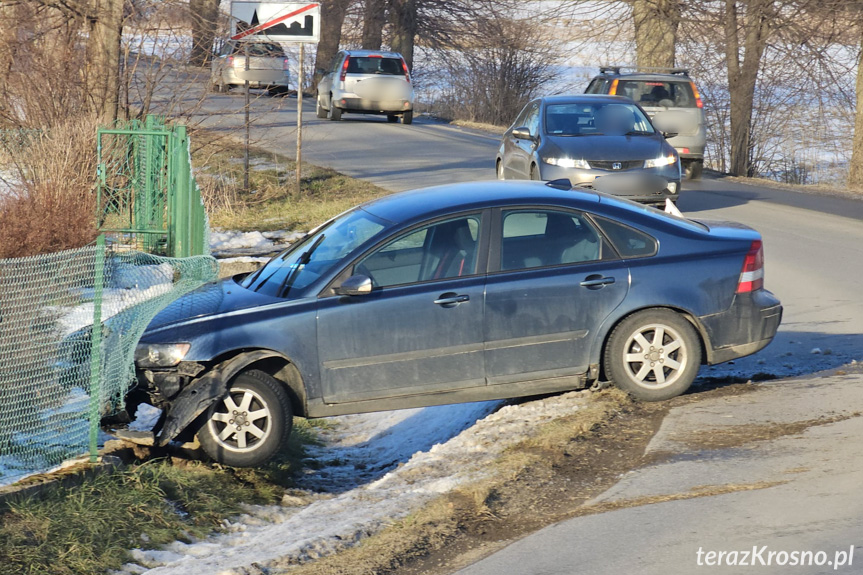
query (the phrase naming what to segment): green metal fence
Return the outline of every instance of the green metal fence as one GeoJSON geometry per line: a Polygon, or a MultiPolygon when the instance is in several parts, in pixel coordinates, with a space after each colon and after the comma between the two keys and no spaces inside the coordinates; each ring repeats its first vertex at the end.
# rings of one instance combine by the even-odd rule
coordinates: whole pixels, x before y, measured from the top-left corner
{"type": "Polygon", "coordinates": [[[99,176],[97,197],[100,229],[110,234],[114,242],[147,252],[176,257],[184,257],[208,253],[206,215],[198,186],[192,174],[189,141],[186,127],[181,125],[167,126],[161,118],[148,115],[144,121],[134,120],[115,129],[99,129],[97,136],[99,176]]]}
{"type": "Polygon", "coordinates": [[[90,452],[93,461],[97,453],[97,436],[101,417],[122,407],[125,394],[134,380],[134,348],[151,319],[174,299],[217,278],[217,263],[209,255],[175,259],[134,251],[115,252],[105,248],[103,236],[94,246],[35,257],[0,260],[0,437],[0,485],[8,484],[26,475],[50,469],[64,460],[90,452]]]}

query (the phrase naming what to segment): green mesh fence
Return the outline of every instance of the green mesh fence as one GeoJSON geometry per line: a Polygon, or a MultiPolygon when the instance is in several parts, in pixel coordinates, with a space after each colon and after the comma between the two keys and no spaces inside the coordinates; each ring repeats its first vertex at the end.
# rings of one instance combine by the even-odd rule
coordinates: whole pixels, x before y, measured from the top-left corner
{"type": "Polygon", "coordinates": [[[0,260],[0,485],[11,483],[26,475],[50,469],[66,459],[88,453],[95,459],[99,418],[121,408],[124,396],[134,381],[133,351],[143,331],[157,312],[178,297],[217,278],[217,262],[207,255],[176,259],[129,251],[118,253],[105,250],[102,238],[95,246],[34,257],[0,260]]]}

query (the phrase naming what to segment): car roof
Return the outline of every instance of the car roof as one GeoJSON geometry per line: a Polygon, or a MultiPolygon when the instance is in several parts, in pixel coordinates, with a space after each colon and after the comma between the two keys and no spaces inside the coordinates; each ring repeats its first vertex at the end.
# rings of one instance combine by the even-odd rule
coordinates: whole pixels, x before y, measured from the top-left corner
{"type": "Polygon", "coordinates": [[[492,180],[488,181],[449,184],[393,194],[365,203],[361,207],[374,215],[395,223],[405,223],[461,211],[476,210],[499,205],[527,205],[564,204],[575,208],[588,209],[599,204],[599,194],[595,191],[583,189],[563,189],[547,185],[543,182],[515,181],[502,181],[492,180]]]}
{"type": "Polygon", "coordinates": [[[547,96],[536,99],[546,104],[571,104],[590,103],[599,101],[614,102],[620,102],[630,104],[634,103],[630,99],[624,96],[601,94],[578,94],[574,95],[565,95],[547,96]]]}
{"type": "Polygon", "coordinates": [[[376,50],[343,50],[343,52],[350,56],[357,56],[361,57],[374,55],[378,56],[394,58],[402,58],[401,54],[397,52],[376,50]]]}
{"type": "Polygon", "coordinates": [[[679,69],[675,69],[675,71],[667,73],[642,71],[628,72],[620,72],[619,69],[607,69],[602,69],[596,78],[612,78],[626,80],[658,80],[667,81],[688,82],[692,81],[687,70],[679,69]]]}

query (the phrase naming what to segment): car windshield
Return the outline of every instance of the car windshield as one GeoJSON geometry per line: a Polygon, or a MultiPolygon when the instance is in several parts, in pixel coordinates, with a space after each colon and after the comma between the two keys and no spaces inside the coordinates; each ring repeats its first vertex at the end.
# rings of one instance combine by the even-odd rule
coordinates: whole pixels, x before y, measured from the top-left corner
{"type": "Polygon", "coordinates": [[[619,102],[552,104],[545,107],[545,129],[547,134],[554,136],[580,136],[603,135],[610,136],[652,134],[656,132],[647,118],[637,106],[619,102]]]}
{"type": "Polygon", "coordinates": [[[241,285],[250,290],[275,297],[294,298],[301,290],[328,273],[344,258],[367,241],[377,235],[387,226],[386,222],[361,209],[356,209],[336,218],[308,235],[296,245],[275,257],[257,272],[243,279],[241,285]]]}
{"type": "Polygon", "coordinates": [[[697,102],[690,82],[680,81],[636,80],[620,80],[615,94],[625,96],[645,107],[663,107],[696,108],[697,102]]]}
{"type": "Polygon", "coordinates": [[[354,74],[368,74],[404,76],[405,72],[400,59],[392,57],[372,56],[365,57],[351,56],[349,60],[347,72],[354,74]]]}

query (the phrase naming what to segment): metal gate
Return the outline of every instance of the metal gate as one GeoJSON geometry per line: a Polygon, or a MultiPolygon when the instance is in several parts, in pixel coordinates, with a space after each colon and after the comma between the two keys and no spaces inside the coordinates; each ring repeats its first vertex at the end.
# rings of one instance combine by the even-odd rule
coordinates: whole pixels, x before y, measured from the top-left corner
{"type": "Polygon", "coordinates": [[[206,215],[198,186],[192,174],[189,140],[185,125],[167,126],[162,118],[147,115],[144,121],[133,120],[115,129],[99,129],[97,134],[98,176],[97,202],[99,228],[108,235],[115,248],[122,246],[170,257],[185,257],[208,253],[206,215]]]}

